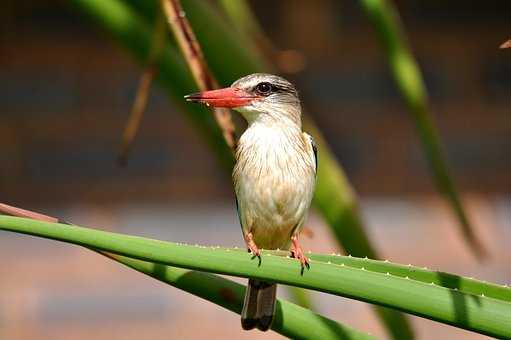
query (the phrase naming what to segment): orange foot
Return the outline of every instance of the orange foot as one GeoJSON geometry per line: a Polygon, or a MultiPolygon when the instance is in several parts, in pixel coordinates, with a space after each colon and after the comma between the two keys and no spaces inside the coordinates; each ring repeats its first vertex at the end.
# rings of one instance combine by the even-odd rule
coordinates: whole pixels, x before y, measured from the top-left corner
{"type": "Polygon", "coordinates": [[[253,256],[258,258],[259,260],[259,266],[261,263],[261,250],[258,248],[253,239],[253,236],[251,232],[250,232],[245,235],[245,240],[248,252],[250,252],[253,256]]]}
{"type": "Polygon", "coordinates": [[[303,251],[299,243],[297,235],[293,235],[291,238],[292,242],[291,256],[299,260],[301,265],[301,274],[303,275],[304,270],[305,266],[309,271],[310,267],[310,266],[308,258],[304,255],[303,251]]]}

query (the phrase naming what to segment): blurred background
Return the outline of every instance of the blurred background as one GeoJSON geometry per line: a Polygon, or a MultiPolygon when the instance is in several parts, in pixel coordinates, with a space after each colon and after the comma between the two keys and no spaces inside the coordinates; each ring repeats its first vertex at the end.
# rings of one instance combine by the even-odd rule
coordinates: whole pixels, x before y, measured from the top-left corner
{"type": "MultiPolygon", "coordinates": [[[[452,172],[478,234],[492,255],[483,263],[478,263],[464,245],[448,207],[435,189],[413,123],[394,84],[382,50],[358,2],[329,0],[311,1],[258,1],[250,2],[265,31],[279,50],[285,51],[292,62],[287,77],[296,83],[309,114],[316,120],[359,195],[370,238],[385,257],[398,263],[410,263],[502,283],[511,283],[510,253],[511,231],[511,111],[511,50],[498,50],[498,46],[511,36],[509,21],[511,3],[500,1],[396,1],[428,88],[433,116],[441,135],[452,172]]],[[[178,242],[233,246],[243,244],[234,204],[231,181],[194,128],[160,88],[153,86],[146,113],[127,167],[119,167],[116,162],[122,132],[135,95],[141,69],[124,50],[65,1],[6,0],[0,6],[0,201],[61,217],[74,223],[178,242]]],[[[242,332],[238,316],[122,267],[81,248],[7,233],[0,233],[0,339],[132,339],[257,338],[280,338],[276,333],[242,332]]],[[[367,304],[313,293],[317,311],[383,338],[384,332],[367,304]]],[[[412,317],[419,339],[477,339],[485,337],[419,318],[412,317]]],[[[305,248],[317,252],[338,251],[320,217],[312,212],[307,225],[314,235],[305,239],[305,248]]]]}

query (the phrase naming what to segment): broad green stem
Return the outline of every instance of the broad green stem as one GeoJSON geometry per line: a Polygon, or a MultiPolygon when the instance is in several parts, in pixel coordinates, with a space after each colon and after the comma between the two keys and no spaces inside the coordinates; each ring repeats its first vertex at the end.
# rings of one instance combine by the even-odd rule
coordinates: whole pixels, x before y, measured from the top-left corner
{"type": "Polygon", "coordinates": [[[191,246],[96,230],[82,227],[43,222],[14,217],[0,216],[0,229],[62,241],[141,260],[194,270],[198,270],[241,277],[250,277],[324,292],[397,309],[413,314],[491,336],[502,338],[511,338],[511,303],[502,299],[490,298],[486,294],[474,295],[434,284],[417,281],[409,277],[402,277],[370,270],[311,260],[312,269],[301,274],[297,260],[262,252],[262,264],[245,253],[213,247],[191,246]]]}

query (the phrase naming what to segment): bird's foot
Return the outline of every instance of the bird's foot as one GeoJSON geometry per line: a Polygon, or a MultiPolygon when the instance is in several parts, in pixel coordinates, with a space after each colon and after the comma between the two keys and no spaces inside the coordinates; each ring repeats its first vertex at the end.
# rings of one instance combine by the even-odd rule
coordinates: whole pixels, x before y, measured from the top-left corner
{"type": "Polygon", "coordinates": [[[310,266],[308,258],[304,255],[303,251],[299,243],[298,238],[297,236],[292,236],[291,241],[292,239],[292,243],[291,256],[299,260],[301,265],[301,273],[303,276],[304,268],[310,269],[310,266]]]}
{"type": "Polygon", "coordinates": [[[254,243],[250,245],[248,245],[248,252],[249,252],[253,255],[257,257],[260,257],[261,255],[261,251],[254,243]]]}
{"type": "Polygon", "coordinates": [[[261,265],[261,250],[258,248],[253,239],[252,233],[249,233],[245,235],[245,240],[247,247],[248,252],[250,252],[253,256],[253,258],[257,257],[259,261],[259,265],[261,265]]]}

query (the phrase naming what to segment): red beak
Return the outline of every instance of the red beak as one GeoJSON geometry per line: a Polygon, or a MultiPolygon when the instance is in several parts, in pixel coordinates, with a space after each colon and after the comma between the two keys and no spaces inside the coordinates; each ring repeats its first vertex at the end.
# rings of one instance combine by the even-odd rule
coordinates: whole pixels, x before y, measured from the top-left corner
{"type": "Polygon", "coordinates": [[[255,99],[260,98],[257,96],[255,96],[243,90],[235,88],[230,87],[222,89],[208,91],[192,94],[185,96],[185,100],[193,102],[204,103],[209,106],[217,107],[234,108],[244,106],[251,103],[255,99]]]}

